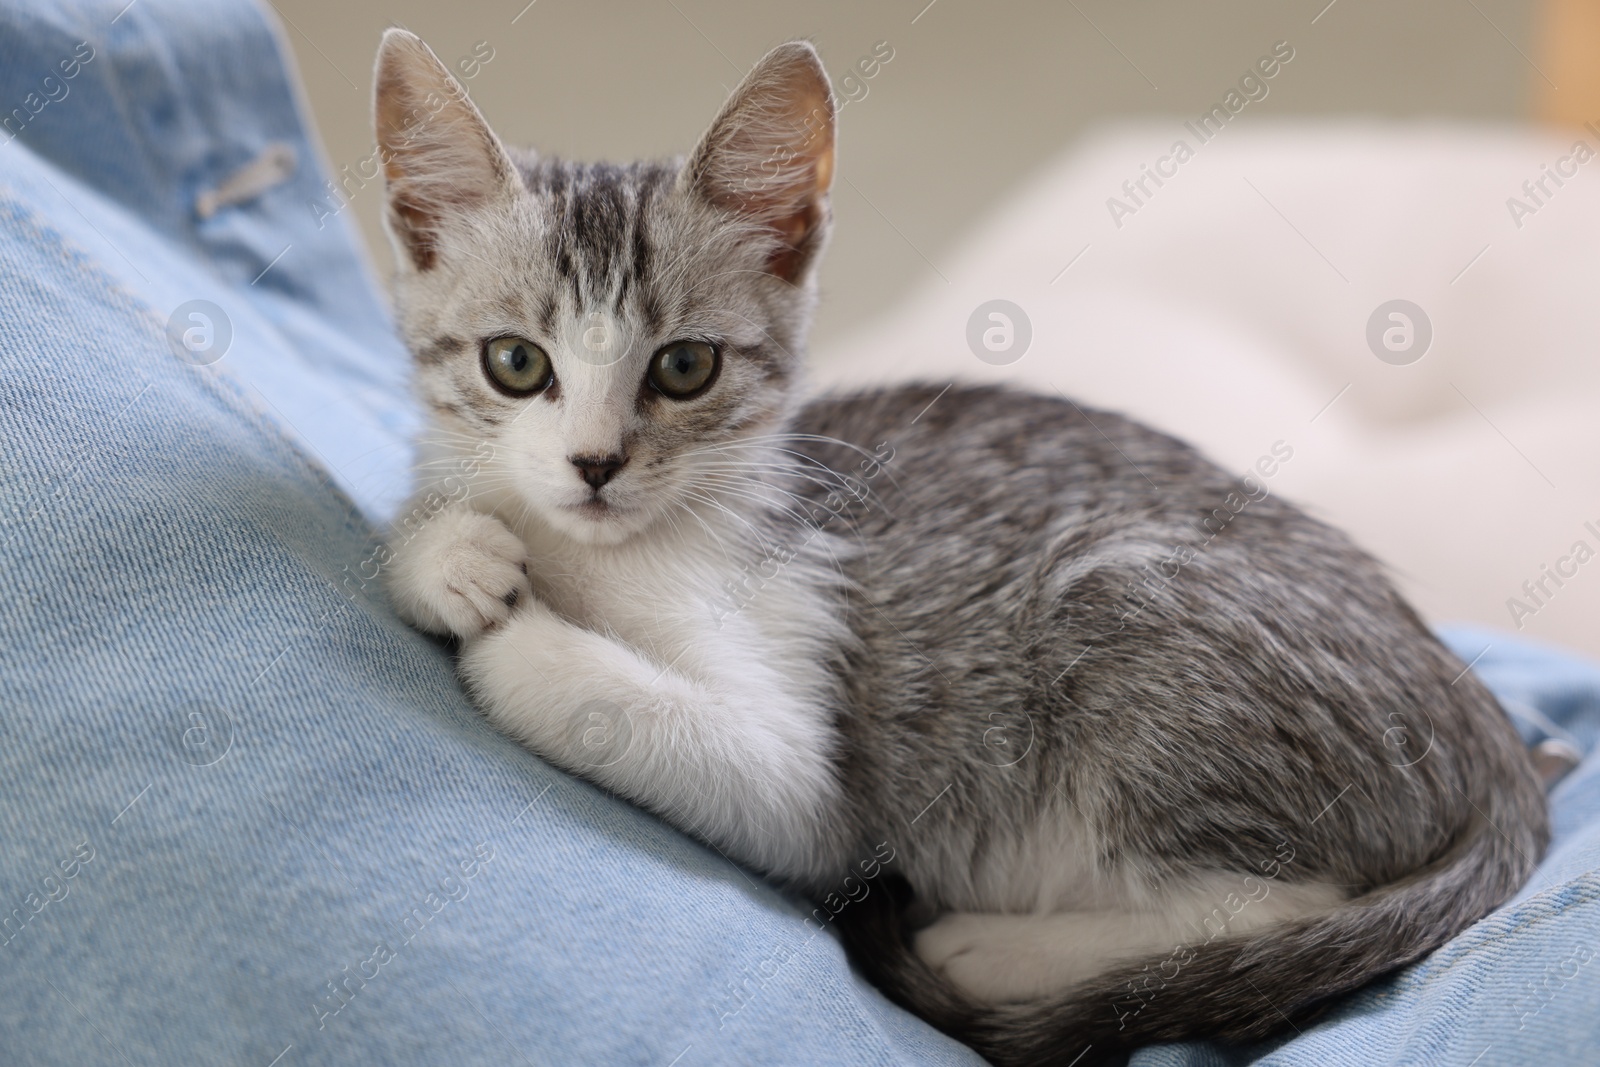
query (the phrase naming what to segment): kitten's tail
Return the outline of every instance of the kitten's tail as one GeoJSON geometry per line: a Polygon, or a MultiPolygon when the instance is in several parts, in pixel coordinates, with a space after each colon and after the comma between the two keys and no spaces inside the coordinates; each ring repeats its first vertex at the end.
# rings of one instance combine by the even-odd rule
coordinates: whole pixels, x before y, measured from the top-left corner
{"type": "Polygon", "coordinates": [[[1427,954],[1510,897],[1527,878],[1544,846],[1543,824],[1506,797],[1507,805],[1489,805],[1444,857],[1405,880],[1380,888],[1318,917],[1292,921],[1252,935],[1226,938],[1114,968],[1062,995],[1027,1004],[978,1005],[926,965],[910,948],[903,920],[911,889],[902,880],[849,906],[836,919],[850,957],[888,997],[982,1054],[998,1067],[1080,1067],[1122,1061],[1131,1050],[1149,1043],[1209,1038],[1232,1042],[1252,1041],[1319,1014],[1333,998],[1427,954]]]}

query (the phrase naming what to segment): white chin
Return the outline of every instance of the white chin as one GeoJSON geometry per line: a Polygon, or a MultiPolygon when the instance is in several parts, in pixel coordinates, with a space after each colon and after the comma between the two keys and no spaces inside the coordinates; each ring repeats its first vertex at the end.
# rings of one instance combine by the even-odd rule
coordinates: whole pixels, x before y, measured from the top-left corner
{"type": "Polygon", "coordinates": [[[580,505],[571,507],[562,507],[547,516],[552,525],[567,536],[579,542],[593,544],[618,544],[635,533],[640,529],[643,512],[635,509],[621,510],[614,507],[596,507],[580,505]]]}

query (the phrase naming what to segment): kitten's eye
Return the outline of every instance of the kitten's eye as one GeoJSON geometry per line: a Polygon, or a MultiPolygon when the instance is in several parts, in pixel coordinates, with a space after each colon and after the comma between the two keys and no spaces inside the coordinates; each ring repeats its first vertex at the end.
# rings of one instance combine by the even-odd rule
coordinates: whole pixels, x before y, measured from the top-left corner
{"type": "Polygon", "coordinates": [[[673,399],[687,399],[701,392],[710,385],[719,367],[718,353],[711,345],[701,342],[685,341],[671,344],[660,350],[652,360],[649,371],[649,380],[658,391],[673,399]]]}
{"type": "Polygon", "coordinates": [[[486,373],[494,384],[502,390],[515,396],[527,396],[546,388],[553,379],[552,363],[544,350],[534,343],[523,338],[509,336],[492,339],[485,344],[483,360],[486,373]]]}

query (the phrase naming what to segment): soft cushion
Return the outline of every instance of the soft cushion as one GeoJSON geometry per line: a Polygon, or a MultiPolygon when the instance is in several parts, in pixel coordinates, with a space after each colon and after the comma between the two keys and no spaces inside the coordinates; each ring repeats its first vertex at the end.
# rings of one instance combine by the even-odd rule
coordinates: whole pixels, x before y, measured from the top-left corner
{"type": "Polygon", "coordinates": [[[1280,123],[1247,112],[1203,146],[1177,120],[1111,127],[1073,147],[1006,201],[902,303],[858,335],[817,353],[817,375],[831,385],[897,379],[1008,381],[1121,410],[1186,438],[1232,469],[1243,472],[1280,440],[1295,451],[1270,486],[1339,524],[1393,568],[1401,587],[1430,619],[1492,625],[1600,655],[1600,567],[1576,565],[1571,549],[1579,539],[1600,555],[1600,457],[1593,428],[1600,405],[1600,241],[1600,158],[1577,163],[1576,141],[1600,156],[1600,133],[1511,127],[1353,121],[1280,123]],[[981,304],[999,298],[1020,306],[1032,322],[1032,344],[1014,362],[996,367],[977,358],[965,339],[970,317],[981,304]],[[1384,362],[1368,347],[1368,323],[1380,306],[1398,298],[1420,306],[1432,325],[1432,344],[1411,363],[1384,362]],[[1130,215],[1106,206],[1133,203],[1121,186],[1170,155],[1180,136],[1198,150],[1130,215]],[[1529,215],[1507,203],[1532,204],[1522,185],[1556,166],[1575,174],[1529,215]],[[1542,579],[1546,565],[1571,577],[1530,600],[1522,583],[1542,579]]]}

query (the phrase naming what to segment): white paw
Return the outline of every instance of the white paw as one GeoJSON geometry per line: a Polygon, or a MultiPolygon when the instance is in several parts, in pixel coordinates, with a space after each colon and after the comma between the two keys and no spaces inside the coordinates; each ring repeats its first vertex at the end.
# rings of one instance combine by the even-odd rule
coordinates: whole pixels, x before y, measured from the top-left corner
{"type": "Polygon", "coordinates": [[[438,515],[405,541],[398,538],[389,546],[392,556],[389,582],[392,597],[400,614],[419,629],[469,639],[506,620],[519,604],[526,604],[533,596],[526,569],[526,547],[499,519],[468,510],[449,510],[438,515]]]}
{"type": "Polygon", "coordinates": [[[971,996],[986,1002],[1002,1001],[1009,990],[1005,974],[1015,966],[1008,953],[995,939],[990,915],[971,913],[948,913],[914,935],[914,950],[928,965],[971,996]]]}
{"type": "Polygon", "coordinates": [[[984,913],[947,913],[915,935],[914,950],[930,967],[977,1000],[989,1003],[1026,1001],[1070,987],[1074,979],[1088,976],[1072,973],[1077,970],[1048,936],[1041,938],[1035,917],[984,913]]]}

